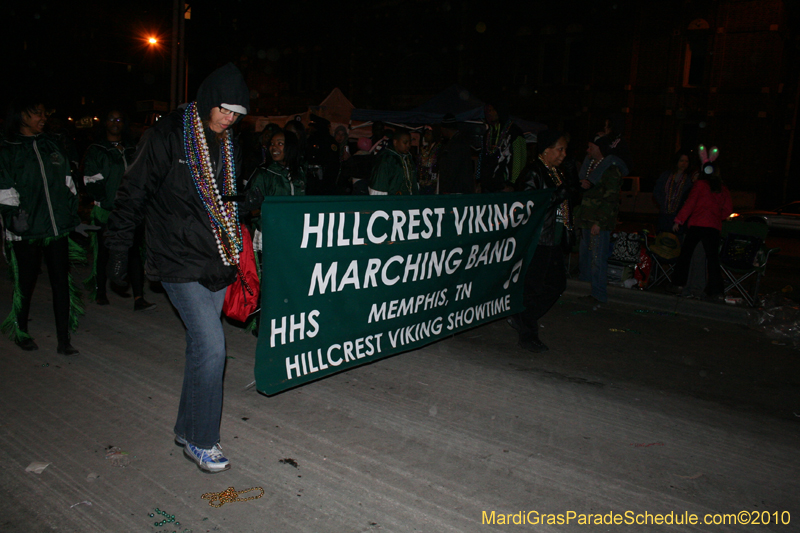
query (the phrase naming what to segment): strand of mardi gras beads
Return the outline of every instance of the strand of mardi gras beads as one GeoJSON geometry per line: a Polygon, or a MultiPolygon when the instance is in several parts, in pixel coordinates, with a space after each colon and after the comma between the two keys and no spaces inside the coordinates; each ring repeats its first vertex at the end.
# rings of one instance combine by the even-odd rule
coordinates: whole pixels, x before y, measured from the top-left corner
{"type": "Polygon", "coordinates": [[[218,493],[214,492],[205,493],[200,498],[209,500],[209,505],[213,507],[222,507],[225,503],[238,502],[243,502],[260,498],[264,495],[264,489],[261,487],[255,487],[237,492],[233,487],[229,487],[226,490],[218,493]],[[246,493],[250,492],[258,490],[262,491],[258,495],[245,498],[240,498],[240,495],[246,493]],[[218,501],[218,505],[214,503],[218,501]]]}
{"type": "MultiPolygon", "coordinates": [[[[203,125],[198,113],[196,102],[191,102],[184,113],[184,144],[187,161],[194,183],[209,218],[221,259],[226,266],[238,265],[242,242],[238,220],[238,211],[233,203],[223,202],[214,174],[203,125]]],[[[229,132],[226,132],[222,145],[222,167],[223,195],[236,195],[235,171],[233,167],[233,151],[229,132]]]]}

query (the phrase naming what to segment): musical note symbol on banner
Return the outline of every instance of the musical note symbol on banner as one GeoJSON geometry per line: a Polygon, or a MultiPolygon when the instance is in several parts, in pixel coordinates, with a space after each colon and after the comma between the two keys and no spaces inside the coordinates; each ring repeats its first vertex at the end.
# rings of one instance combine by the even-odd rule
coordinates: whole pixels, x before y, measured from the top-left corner
{"type": "Polygon", "coordinates": [[[521,268],[523,261],[521,258],[514,266],[512,269],[509,279],[504,283],[503,288],[508,289],[513,278],[514,284],[518,281],[521,270],[521,268]]]}

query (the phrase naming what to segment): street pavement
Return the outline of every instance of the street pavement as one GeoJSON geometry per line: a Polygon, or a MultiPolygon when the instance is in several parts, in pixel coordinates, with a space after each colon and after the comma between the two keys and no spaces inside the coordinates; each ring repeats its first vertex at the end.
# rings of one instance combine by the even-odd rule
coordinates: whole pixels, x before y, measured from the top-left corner
{"type": "MultiPolygon", "coordinates": [[[[0,393],[0,531],[17,532],[355,532],[799,531],[800,525],[798,438],[800,434],[800,352],[749,328],[740,320],[718,319],[672,297],[635,299],[639,291],[613,292],[611,303],[597,307],[581,297],[587,289],[576,282],[541,322],[541,337],[552,349],[537,355],[518,348],[515,333],[502,319],[433,344],[267,398],[252,389],[255,338],[227,323],[228,354],[221,442],[233,465],[227,473],[202,474],[171,441],[181,384],[185,343],[182,325],[163,294],[147,294],[159,307],[146,313],[133,312],[133,301],[109,293],[110,307],[90,303],[72,342],[82,354],[68,358],[57,354],[49,286],[43,274],[35,293],[30,330],[41,349],[27,353],[1,338],[2,382],[0,393]],[[203,494],[229,489],[263,497],[212,508],[203,494]],[[670,515],[673,522],[697,516],[697,525],[653,525],[654,515],[670,515]],[[588,519],[634,521],[632,525],[580,525],[580,516],[588,519]],[[730,522],[734,517],[768,525],[702,525],[704,519],[730,522]],[[161,527],[157,508],[179,521],[161,527]],[[35,461],[49,464],[40,474],[25,471],[35,461]],[[545,514],[555,514],[552,524],[530,524],[545,514]]],[[[5,317],[10,308],[10,283],[0,281],[0,314],[5,317]]]]}

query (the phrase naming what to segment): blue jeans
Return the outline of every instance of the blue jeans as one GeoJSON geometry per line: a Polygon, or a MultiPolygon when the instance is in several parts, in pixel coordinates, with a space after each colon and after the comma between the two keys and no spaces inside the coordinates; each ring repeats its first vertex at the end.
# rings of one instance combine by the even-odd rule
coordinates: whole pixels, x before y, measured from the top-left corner
{"type": "Polygon", "coordinates": [[[221,312],[226,290],[213,292],[196,282],[186,283],[161,283],[179,313],[186,328],[186,358],[183,384],[177,420],[174,429],[175,434],[182,437],[190,443],[201,448],[210,448],[219,442],[223,395],[223,380],[226,358],[225,339],[221,319],[221,312]]]}
{"type": "Polygon", "coordinates": [[[582,229],[579,251],[579,280],[591,282],[591,295],[600,302],[607,303],[607,280],[608,260],[611,254],[610,245],[610,231],[601,230],[597,236],[591,236],[591,229],[582,229]]]}

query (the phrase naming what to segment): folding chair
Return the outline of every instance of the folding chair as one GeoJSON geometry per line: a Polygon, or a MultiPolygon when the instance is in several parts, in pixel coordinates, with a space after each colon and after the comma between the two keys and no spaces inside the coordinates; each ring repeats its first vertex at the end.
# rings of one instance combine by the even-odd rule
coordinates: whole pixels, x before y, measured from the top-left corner
{"type": "Polygon", "coordinates": [[[646,228],[643,232],[644,236],[642,240],[646,251],[652,262],[651,268],[645,289],[651,289],[664,283],[672,283],[672,276],[677,260],[679,254],[669,258],[664,256],[659,253],[658,249],[654,249],[648,238],[654,238],[646,228]]]}
{"type": "Polygon", "coordinates": [[[767,249],[765,242],[768,232],[768,227],[765,223],[756,221],[729,221],[722,224],[722,242],[720,250],[720,265],[723,275],[725,284],[724,291],[726,296],[733,291],[738,292],[745,301],[752,307],[756,306],[761,277],[764,275],[769,257],[772,253],[780,252],[780,248],[767,249]],[[745,287],[744,282],[751,278],[755,278],[749,290],[745,287]]]}

